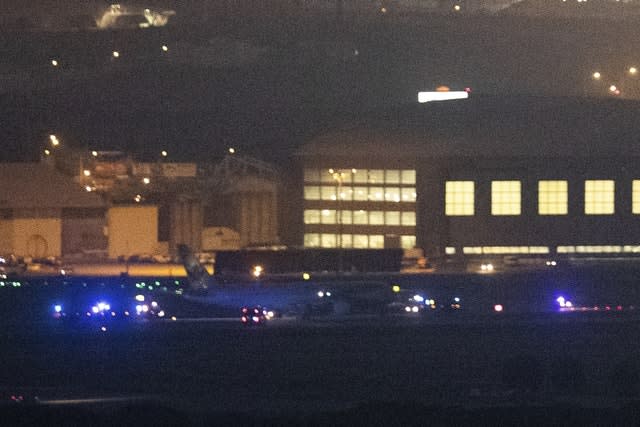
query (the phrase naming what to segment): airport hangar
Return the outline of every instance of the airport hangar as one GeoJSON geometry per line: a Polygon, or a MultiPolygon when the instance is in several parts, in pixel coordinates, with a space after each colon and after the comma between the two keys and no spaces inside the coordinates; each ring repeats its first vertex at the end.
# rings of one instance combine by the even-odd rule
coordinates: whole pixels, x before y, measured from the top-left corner
{"type": "Polygon", "coordinates": [[[296,152],[297,167],[288,181],[297,185],[288,192],[293,195],[291,219],[287,222],[291,240],[306,247],[338,247],[379,248],[386,247],[423,248],[427,257],[450,261],[511,258],[548,259],[575,257],[621,257],[640,253],[640,106],[637,102],[614,99],[519,97],[504,98],[483,96],[463,100],[412,105],[389,111],[373,113],[366,119],[352,122],[313,138],[296,152]]]}

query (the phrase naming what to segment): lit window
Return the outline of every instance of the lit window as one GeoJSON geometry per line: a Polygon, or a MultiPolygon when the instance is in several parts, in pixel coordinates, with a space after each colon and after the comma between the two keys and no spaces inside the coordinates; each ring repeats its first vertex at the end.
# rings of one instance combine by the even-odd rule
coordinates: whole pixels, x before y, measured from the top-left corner
{"type": "Polygon", "coordinates": [[[368,248],[368,236],[366,235],[361,235],[355,234],[357,235],[353,235],[353,248],[368,248]]]}
{"type": "Polygon", "coordinates": [[[416,182],[416,175],[415,170],[402,170],[401,173],[401,178],[402,184],[407,184],[414,185],[416,182]]]}
{"type": "Polygon", "coordinates": [[[491,211],[492,215],[521,215],[521,185],[520,181],[492,181],[492,202],[491,211]]]}
{"type": "Polygon", "coordinates": [[[326,183],[335,183],[334,176],[333,178],[333,173],[330,172],[330,169],[323,169],[320,174],[321,182],[326,183]]]}
{"type": "Polygon", "coordinates": [[[355,173],[353,173],[353,182],[356,183],[360,183],[362,184],[367,183],[367,170],[365,170],[357,169],[355,173]]]}
{"type": "Polygon", "coordinates": [[[369,194],[368,199],[371,201],[383,201],[384,199],[384,188],[380,187],[370,187],[369,190],[369,194]]]}
{"type": "Polygon", "coordinates": [[[400,200],[400,188],[394,187],[387,187],[385,190],[385,201],[390,202],[399,202],[400,200]]]}
{"type": "Polygon", "coordinates": [[[384,170],[369,170],[368,173],[368,182],[372,184],[383,184],[384,182],[384,170]]]}
{"type": "Polygon", "coordinates": [[[445,254],[448,255],[455,255],[456,253],[456,248],[454,247],[446,247],[445,250],[445,254]]]}
{"type": "Polygon", "coordinates": [[[363,210],[358,210],[360,211],[354,211],[353,214],[353,224],[360,225],[367,225],[368,223],[368,217],[367,212],[363,210]]]}
{"type": "Polygon", "coordinates": [[[463,247],[463,254],[467,255],[472,254],[482,254],[482,247],[463,247]]]}
{"type": "Polygon", "coordinates": [[[401,236],[400,239],[401,247],[404,249],[411,249],[415,247],[416,243],[416,238],[415,236],[411,236],[405,235],[406,236],[401,236]]]}
{"type": "Polygon", "coordinates": [[[379,249],[384,248],[384,236],[382,235],[370,235],[369,238],[369,248],[375,249],[379,249]]]}
{"type": "Polygon", "coordinates": [[[544,180],[538,182],[538,213],[541,215],[566,215],[568,212],[568,186],[567,181],[557,180],[544,180]]]}
{"type": "Polygon", "coordinates": [[[415,212],[406,211],[401,213],[401,222],[403,226],[415,226],[416,224],[416,217],[415,212]]]}
{"type": "Polygon", "coordinates": [[[304,199],[307,200],[320,200],[320,187],[316,186],[305,186],[304,189],[304,199]]]}
{"type": "Polygon", "coordinates": [[[615,210],[615,204],[614,200],[615,194],[615,184],[613,180],[585,180],[585,203],[584,207],[586,215],[613,214],[615,210]]]}
{"type": "Polygon", "coordinates": [[[336,210],[331,210],[325,209],[321,211],[321,223],[324,224],[335,224],[336,222],[336,210]]]}
{"type": "Polygon", "coordinates": [[[632,213],[635,214],[640,214],[640,180],[633,180],[632,185],[632,213]]]}
{"type": "Polygon", "coordinates": [[[353,192],[353,200],[356,201],[364,201],[368,200],[368,188],[366,187],[354,187],[353,192]]]}
{"type": "Polygon", "coordinates": [[[385,173],[385,183],[388,184],[400,184],[401,180],[399,179],[401,178],[399,170],[386,170],[385,173]]]}
{"type": "Polygon", "coordinates": [[[622,247],[615,245],[608,246],[576,246],[576,252],[579,253],[618,253],[622,252],[622,247]]]}
{"type": "Polygon", "coordinates": [[[321,199],[324,200],[336,200],[337,198],[336,194],[338,189],[334,186],[322,186],[321,189],[321,199]]]}
{"type": "Polygon", "coordinates": [[[385,214],[385,224],[387,225],[396,226],[400,225],[400,212],[398,211],[386,211],[385,214]]]}
{"type": "Polygon", "coordinates": [[[320,180],[320,170],[316,169],[305,169],[304,172],[304,182],[319,182],[320,180]]]}
{"type": "Polygon", "coordinates": [[[416,193],[415,188],[410,187],[406,187],[401,189],[401,198],[403,202],[415,202],[416,200],[416,193]]]}
{"type": "Polygon", "coordinates": [[[556,250],[557,252],[558,253],[575,253],[575,247],[573,246],[558,246],[556,250]]]}
{"type": "Polygon", "coordinates": [[[313,233],[306,233],[308,234],[304,234],[304,246],[307,247],[319,247],[320,245],[320,238],[319,234],[313,233]]]}
{"type": "Polygon", "coordinates": [[[340,199],[344,201],[351,201],[353,196],[353,190],[349,187],[342,187],[340,190],[340,199]]]}
{"type": "Polygon", "coordinates": [[[382,211],[370,211],[369,214],[369,224],[372,225],[384,225],[384,212],[382,211]]]}
{"type": "Polygon", "coordinates": [[[475,190],[473,181],[447,181],[445,184],[445,215],[450,216],[470,216],[474,215],[474,192],[475,190]]]}
{"type": "Polygon", "coordinates": [[[352,235],[348,234],[344,234],[341,236],[342,240],[342,247],[345,248],[351,248],[353,245],[352,235]]]}
{"type": "Polygon", "coordinates": [[[481,248],[483,254],[549,254],[549,247],[527,246],[485,246],[481,248]]]}
{"type": "Polygon", "coordinates": [[[321,234],[321,247],[326,248],[333,248],[337,247],[336,241],[336,237],[338,237],[334,234],[321,234]]]}
{"type": "Polygon", "coordinates": [[[342,224],[352,224],[353,219],[352,218],[352,211],[341,211],[341,216],[342,214],[341,220],[342,224]]]}
{"type": "Polygon", "coordinates": [[[319,210],[305,210],[304,213],[304,223],[307,224],[319,224],[320,220],[321,214],[319,210]]]}

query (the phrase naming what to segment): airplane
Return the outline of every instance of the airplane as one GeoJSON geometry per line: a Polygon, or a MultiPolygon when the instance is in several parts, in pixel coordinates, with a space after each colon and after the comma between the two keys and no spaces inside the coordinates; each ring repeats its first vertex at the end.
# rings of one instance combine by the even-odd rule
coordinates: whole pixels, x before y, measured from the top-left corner
{"type": "Polygon", "coordinates": [[[280,315],[289,314],[306,316],[316,313],[343,315],[349,314],[357,310],[366,312],[382,310],[393,300],[393,286],[384,281],[373,279],[368,279],[364,276],[350,277],[334,276],[311,280],[309,276],[301,274],[279,276],[272,278],[257,278],[253,280],[236,280],[227,282],[212,275],[201,264],[187,245],[179,245],[178,250],[187,274],[190,287],[183,295],[185,299],[199,303],[227,309],[237,309],[263,307],[280,315]]]}

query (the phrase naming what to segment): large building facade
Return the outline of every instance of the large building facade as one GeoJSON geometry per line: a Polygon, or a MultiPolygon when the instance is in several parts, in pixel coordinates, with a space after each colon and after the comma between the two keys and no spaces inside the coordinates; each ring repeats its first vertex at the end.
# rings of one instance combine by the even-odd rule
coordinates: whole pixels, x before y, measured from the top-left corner
{"type": "Polygon", "coordinates": [[[299,194],[301,241],[306,247],[421,247],[431,257],[456,257],[526,255],[550,257],[567,255],[640,254],[640,146],[637,142],[640,135],[635,103],[604,101],[482,98],[436,105],[422,105],[373,117],[368,121],[322,135],[309,142],[298,152],[301,180],[299,194]]]}

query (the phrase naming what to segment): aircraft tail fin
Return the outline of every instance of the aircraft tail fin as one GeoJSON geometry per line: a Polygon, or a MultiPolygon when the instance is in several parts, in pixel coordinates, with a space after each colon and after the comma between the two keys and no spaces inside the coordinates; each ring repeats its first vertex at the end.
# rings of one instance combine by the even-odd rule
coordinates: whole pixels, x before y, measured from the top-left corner
{"type": "Polygon", "coordinates": [[[178,252],[188,276],[191,287],[197,289],[205,289],[208,287],[208,283],[211,279],[211,276],[204,266],[200,263],[198,259],[191,249],[187,245],[181,244],[178,247],[178,252]]]}

